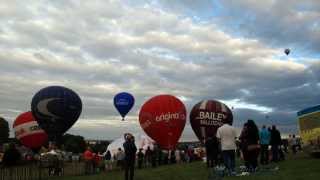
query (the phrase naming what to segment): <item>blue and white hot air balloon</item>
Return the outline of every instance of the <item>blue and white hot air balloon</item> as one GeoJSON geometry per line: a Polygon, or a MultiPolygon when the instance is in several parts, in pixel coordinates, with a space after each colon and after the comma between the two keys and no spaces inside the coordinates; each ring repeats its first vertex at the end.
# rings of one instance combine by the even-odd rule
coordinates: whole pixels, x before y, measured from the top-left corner
{"type": "Polygon", "coordinates": [[[59,86],[50,86],[40,90],[40,91],[35,94],[32,100],[31,105],[32,113],[37,121],[40,127],[45,130],[49,137],[49,141],[55,141],[57,137],[63,135],[78,119],[82,111],[82,102],[79,96],[72,90],[65,87],[59,86]]]}
{"type": "Polygon", "coordinates": [[[115,95],[114,100],[114,105],[115,107],[118,111],[122,117],[122,120],[124,120],[124,119],[127,114],[132,108],[134,106],[134,102],[135,100],[133,96],[129,93],[125,92],[122,92],[115,95]]]}

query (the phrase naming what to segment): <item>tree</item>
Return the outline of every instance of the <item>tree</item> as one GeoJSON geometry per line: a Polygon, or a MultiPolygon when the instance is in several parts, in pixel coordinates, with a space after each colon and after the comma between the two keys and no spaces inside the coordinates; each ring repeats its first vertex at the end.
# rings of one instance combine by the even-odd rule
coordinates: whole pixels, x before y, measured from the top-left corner
{"type": "Polygon", "coordinates": [[[85,151],[86,147],[86,143],[84,139],[84,137],[76,135],[68,134],[64,134],[62,138],[62,144],[64,145],[64,149],[69,152],[78,153],[83,153],[85,151]]]}
{"type": "Polygon", "coordinates": [[[0,144],[2,144],[6,142],[7,142],[7,141],[9,137],[9,125],[8,123],[4,118],[0,117],[0,144]]]}
{"type": "Polygon", "coordinates": [[[98,142],[92,147],[93,151],[97,153],[100,152],[102,153],[106,151],[107,148],[110,143],[107,141],[100,141],[98,142]]]}

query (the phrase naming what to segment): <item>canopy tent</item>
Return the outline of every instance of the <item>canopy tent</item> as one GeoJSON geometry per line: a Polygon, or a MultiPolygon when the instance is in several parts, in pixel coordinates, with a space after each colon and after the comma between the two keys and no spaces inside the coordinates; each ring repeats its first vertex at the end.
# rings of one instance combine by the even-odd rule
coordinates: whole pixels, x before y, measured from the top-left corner
{"type": "MultiPolygon", "coordinates": [[[[138,149],[142,148],[143,150],[144,152],[149,146],[151,150],[153,150],[155,142],[150,138],[145,135],[139,134],[133,134],[133,135],[135,138],[135,144],[137,148],[138,149]]],[[[108,150],[110,151],[112,156],[117,153],[119,147],[120,148],[123,150],[123,143],[125,142],[124,137],[121,137],[116,139],[111,143],[110,143],[107,149],[108,152],[108,150]]]]}

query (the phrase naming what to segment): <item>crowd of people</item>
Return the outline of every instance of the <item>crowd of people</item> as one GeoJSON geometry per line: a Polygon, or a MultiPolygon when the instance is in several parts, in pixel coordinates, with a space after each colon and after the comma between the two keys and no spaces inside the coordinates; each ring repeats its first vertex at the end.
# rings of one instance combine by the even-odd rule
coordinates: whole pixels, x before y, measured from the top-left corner
{"type": "MultiPolygon", "coordinates": [[[[117,170],[126,170],[126,164],[128,161],[125,147],[119,147],[116,153],[111,153],[110,151],[100,152],[94,151],[92,147],[88,146],[84,152],[80,154],[74,154],[58,148],[54,143],[50,143],[47,147],[43,147],[38,151],[36,152],[20,144],[11,143],[6,146],[2,146],[0,149],[0,166],[5,167],[10,167],[25,164],[37,163],[41,162],[43,166],[52,166],[49,170],[50,175],[59,175],[61,172],[61,163],[66,162],[76,162],[74,163],[84,162],[85,166],[85,174],[93,174],[101,172],[107,172],[117,170]]],[[[204,155],[204,148],[194,148],[194,146],[184,146],[178,149],[172,150],[170,151],[161,149],[155,144],[153,148],[149,147],[146,149],[138,148],[134,154],[134,166],[140,169],[145,168],[152,168],[163,165],[186,163],[201,160],[204,155]]]]}
{"type": "MultiPolygon", "coordinates": [[[[235,161],[236,157],[240,157],[248,172],[254,172],[258,170],[258,165],[265,165],[271,162],[277,162],[285,159],[285,154],[291,151],[295,155],[301,148],[301,140],[294,135],[289,135],[289,139],[283,140],[279,131],[274,125],[268,128],[265,125],[259,130],[257,126],[253,120],[248,120],[243,126],[241,133],[238,136],[235,128],[229,124],[226,123],[218,129],[215,137],[209,137],[204,140],[204,147],[197,147],[185,145],[170,151],[161,149],[155,144],[153,148],[149,147],[145,149],[138,149],[134,143],[134,135],[126,133],[124,136],[125,142],[115,153],[108,150],[104,152],[95,152],[89,145],[83,154],[74,155],[58,149],[54,144],[49,144],[48,148],[42,147],[38,153],[35,153],[29,149],[22,146],[18,146],[13,143],[6,147],[4,152],[0,150],[1,162],[2,166],[14,166],[18,164],[22,161],[27,162],[37,162],[46,157],[53,155],[59,161],[68,161],[79,162],[83,161],[85,165],[85,174],[92,174],[102,172],[107,172],[117,170],[123,170],[125,173],[126,180],[133,178],[135,167],[139,169],[146,168],[152,168],[163,165],[186,163],[205,159],[208,167],[224,166],[228,175],[236,175],[235,161]]],[[[57,167],[53,167],[49,172],[55,175],[61,171],[57,167]]]]}
{"type": "MultiPolygon", "coordinates": [[[[180,148],[176,149],[170,151],[161,149],[155,144],[152,149],[149,145],[146,149],[134,147],[131,143],[129,146],[126,140],[122,147],[119,147],[116,152],[111,153],[108,149],[105,153],[95,153],[89,146],[83,154],[83,157],[86,165],[86,174],[92,174],[97,173],[103,171],[107,172],[117,170],[126,170],[129,166],[131,171],[134,166],[139,169],[146,168],[154,168],[163,165],[189,163],[194,161],[198,161],[202,160],[205,155],[205,151],[203,147],[184,146],[180,148]]],[[[131,141],[135,142],[134,141],[134,137],[130,134],[131,141]]]]}
{"type": "Polygon", "coordinates": [[[107,172],[117,170],[123,170],[125,173],[125,180],[132,180],[134,175],[134,169],[136,168],[140,169],[145,168],[154,168],[158,166],[165,165],[174,164],[187,163],[200,160],[205,156],[204,148],[195,148],[191,146],[186,146],[179,149],[171,150],[169,151],[160,149],[156,144],[152,149],[150,146],[145,149],[137,149],[134,142],[134,135],[127,133],[124,135],[125,141],[122,147],[118,148],[117,152],[112,153],[108,150],[103,153],[95,153],[89,146],[83,154],[83,156],[85,163],[85,170],[86,174],[93,174],[98,172],[103,171],[107,172]]]}
{"type": "Polygon", "coordinates": [[[38,151],[36,152],[22,145],[13,143],[11,143],[4,147],[0,148],[0,166],[10,168],[18,165],[35,164],[48,168],[49,172],[49,175],[57,175],[62,173],[62,168],[63,164],[62,163],[67,160],[67,153],[64,151],[59,150],[56,145],[52,143],[48,145],[48,148],[43,147],[38,151]]]}
{"type": "Polygon", "coordinates": [[[207,166],[210,167],[218,166],[223,164],[227,171],[227,175],[236,175],[235,162],[235,157],[238,155],[242,160],[245,167],[245,171],[253,173],[258,170],[258,164],[263,165],[269,164],[271,162],[277,163],[278,162],[285,159],[285,153],[289,153],[288,148],[289,147],[294,155],[299,150],[301,150],[301,143],[300,138],[298,138],[294,135],[289,135],[289,139],[282,139],[281,134],[274,124],[268,128],[265,125],[259,130],[257,126],[253,120],[248,120],[243,126],[239,137],[237,137],[236,129],[227,123],[217,129],[216,137],[209,137],[205,139],[205,144],[207,157],[207,166]]]}

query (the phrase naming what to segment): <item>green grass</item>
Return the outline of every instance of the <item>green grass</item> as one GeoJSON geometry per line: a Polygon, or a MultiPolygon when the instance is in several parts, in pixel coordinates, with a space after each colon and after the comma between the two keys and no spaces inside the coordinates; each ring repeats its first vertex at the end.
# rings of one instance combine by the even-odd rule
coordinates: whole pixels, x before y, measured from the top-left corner
{"type": "MultiPolygon", "coordinates": [[[[230,177],[224,179],[228,180],[235,180],[233,179],[242,180],[296,180],[316,180],[320,179],[320,159],[314,159],[309,157],[309,156],[302,154],[300,154],[300,155],[292,157],[293,156],[290,157],[285,161],[278,163],[279,169],[279,171],[273,171],[257,173],[256,175],[245,176],[239,177],[230,177]]],[[[277,165],[272,164],[271,166],[275,166],[277,165]]]]}
{"type": "MultiPolygon", "coordinates": [[[[320,159],[313,159],[303,154],[301,154],[295,157],[290,157],[285,161],[278,163],[277,166],[279,166],[279,171],[262,171],[250,176],[232,177],[225,177],[224,180],[235,180],[233,179],[242,180],[298,180],[318,180],[320,176],[320,159]]],[[[178,165],[171,165],[158,167],[153,169],[152,168],[137,170],[136,169],[135,180],[198,180],[208,180],[209,171],[206,167],[204,163],[200,162],[196,162],[194,163],[178,165]]],[[[115,171],[108,173],[103,173],[96,175],[87,176],[67,177],[58,177],[52,179],[67,180],[103,180],[107,179],[114,180],[124,180],[124,173],[120,171],[115,171]]],[[[277,165],[272,164],[268,166],[274,167],[277,165]]],[[[264,166],[262,169],[266,169],[264,166]]]]}

